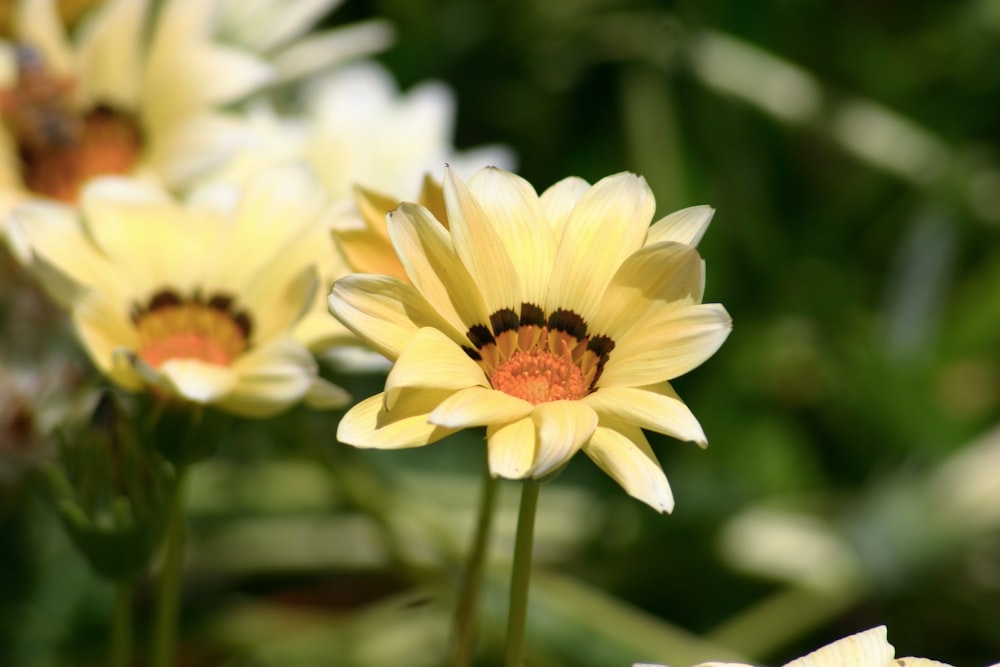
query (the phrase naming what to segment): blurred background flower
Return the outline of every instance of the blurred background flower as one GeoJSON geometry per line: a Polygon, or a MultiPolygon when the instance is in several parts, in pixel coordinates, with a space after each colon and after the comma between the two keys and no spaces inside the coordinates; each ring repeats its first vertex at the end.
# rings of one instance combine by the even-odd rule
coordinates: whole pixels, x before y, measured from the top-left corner
{"type": "Polygon", "coordinates": [[[347,393],[317,376],[316,363],[303,345],[292,337],[294,327],[306,312],[318,285],[313,245],[325,242],[324,197],[308,171],[288,167],[264,171],[235,199],[212,192],[196,192],[188,203],[180,203],[152,184],[121,178],[95,179],[85,188],[79,210],[53,203],[24,204],[16,211],[14,224],[41,271],[59,276],[58,289],[67,290],[74,330],[96,367],[119,387],[131,391],[146,390],[158,399],[213,406],[247,417],[271,416],[302,400],[324,406],[343,405],[348,399],[347,393]]]}

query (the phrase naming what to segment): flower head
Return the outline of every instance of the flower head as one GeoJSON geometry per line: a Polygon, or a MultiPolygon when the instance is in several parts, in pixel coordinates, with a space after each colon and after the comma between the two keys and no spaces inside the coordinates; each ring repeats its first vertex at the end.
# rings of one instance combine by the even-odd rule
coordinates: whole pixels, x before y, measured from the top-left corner
{"type": "Polygon", "coordinates": [[[487,167],[466,183],[449,170],[443,188],[449,226],[445,228],[424,206],[404,203],[388,217],[388,234],[409,279],[353,274],[336,282],[328,303],[332,312],[353,331],[394,362],[383,393],[355,405],[339,425],[338,439],[355,446],[391,448],[425,445],[465,427],[486,426],[489,461],[493,474],[509,478],[540,478],[554,473],[581,448],[631,494],[659,510],[668,512],[674,505],[669,485],[641,429],[645,428],[686,440],[706,442],[701,427],[668,382],[699,365],[719,348],[731,328],[729,316],[719,304],[702,304],[705,271],[694,245],[712,216],[710,207],[686,209],[649,226],[655,205],[646,181],[629,173],[608,177],[592,186],[577,178],[563,180],[539,196],[526,181],[509,172],[487,167]]]}
{"type": "Polygon", "coordinates": [[[264,173],[244,191],[207,190],[181,204],[153,185],[120,178],[96,180],[83,191],[79,214],[72,208],[52,203],[27,204],[18,209],[15,225],[39,272],[48,276],[50,286],[63,285],[77,333],[97,367],[119,386],[133,391],[145,388],[174,399],[217,407],[241,415],[266,417],[304,398],[320,404],[343,403],[347,395],[318,378],[313,356],[289,335],[311,303],[316,285],[316,269],[311,261],[310,246],[323,239],[327,230],[321,219],[325,201],[305,169],[290,168],[264,173]]]}
{"type": "Polygon", "coordinates": [[[43,198],[74,202],[87,181],[100,175],[140,173],[156,176],[172,187],[190,183],[192,178],[233,151],[240,142],[242,129],[220,109],[275,79],[274,67],[255,54],[215,42],[212,35],[212,2],[170,0],[155,9],[148,0],[111,0],[91,10],[78,27],[70,31],[60,19],[54,0],[21,0],[15,4],[12,41],[0,41],[0,151],[0,215],[24,199],[43,198]]]}

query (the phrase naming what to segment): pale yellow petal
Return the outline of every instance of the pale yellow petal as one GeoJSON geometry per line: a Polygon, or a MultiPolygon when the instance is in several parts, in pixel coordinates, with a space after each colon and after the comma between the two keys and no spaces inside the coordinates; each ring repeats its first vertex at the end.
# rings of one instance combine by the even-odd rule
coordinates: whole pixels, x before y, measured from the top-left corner
{"type": "MultiPolygon", "coordinates": [[[[489,225],[499,236],[509,258],[516,264],[521,290],[520,302],[542,306],[556,252],[556,237],[546,220],[534,188],[525,179],[496,167],[479,170],[468,183],[468,189],[489,220],[489,225]]],[[[504,276],[488,268],[482,277],[488,281],[499,282],[505,280],[504,276]]],[[[477,245],[483,233],[476,230],[468,230],[469,242],[477,245]]]]}
{"type": "Polygon", "coordinates": [[[488,382],[481,368],[453,341],[435,328],[421,328],[413,335],[403,350],[386,379],[385,390],[386,408],[392,410],[402,389],[409,388],[458,390],[474,386],[489,387],[488,382]]]}
{"type": "Polygon", "coordinates": [[[313,357],[303,346],[289,338],[279,338],[269,343],[258,346],[238,358],[231,368],[236,380],[230,392],[218,401],[218,408],[246,417],[267,417],[281,412],[305,397],[313,388],[318,368],[313,357]]]}
{"type": "Polygon", "coordinates": [[[583,399],[587,403],[594,409],[602,420],[615,419],[686,441],[693,441],[704,447],[707,443],[703,429],[691,411],[683,402],[668,383],[664,382],[659,384],[643,387],[633,387],[621,386],[600,388],[583,399]]]}
{"type": "Polygon", "coordinates": [[[328,410],[342,407],[351,402],[351,395],[342,388],[322,378],[317,376],[313,380],[307,392],[303,398],[303,402],[312,409],[321,410],[328,410]]]}
{"type": "Polygon", "coordinates": [[[619,483],[628,494],[660,512],[671,512],[675,503],[667,478],[640,428],[625,423],[610,421],[605,426],[602,419],[602,425],[598,426],[583,450],[598,466],[619,483]]]}
{"type": "Polygon", "coordinates": [[[894,647],[888,642],[885,625],[849,636],[831,643],[805,656],[787,663],[784,667],[842,667],[847,664],[853,667],[887,667],[891,665],[894,657],[894,647]]]}
{"type": "Polygon", "coordinates": [[[591,186],[588,182],[581,178],[573,176],[562,179],[545,190],[540,196],[540,205],[544,216],[553,232],[555,239],[561,238],[563,229],[570,214],[580,200],[591,186]]]}
{"type": "Polygon", "coordinates": [[[151,169],[173,190],[181,190],[196,185],[197,180],[210,170],[218,167],[251,142],[250,132],[252,128],[244,121],[229,114],[205,112],[194,116],[188,116],[170,127],[169,131],[149,134],[144,163],[151,169]]]}
{"type": "Polygon", "coordinates": [[[434,327],[445,332],[458,342],[465,337],[445,323],[417,290],[411,285],[390,277],[355,274],[339,279],[334,285],[328,299],[329,311],[350,330],[375,350],[394,361],[418,329],[422,327],[434,327]]]}
{"type": "MultiPolygon", "coordinates": [[[[314,304],[314,297],[319,299],[318,279],[315,266],[292,262],[286,263],[284,257],[279,255],[266,265],[262,266],[250,284],[244,286],[220,281],[211,281],[211,285],[230,285],[238,298],[237,307],[250,309],[253,320],[253,340],[267,341],[289,332],[305,315],[314,304]],[[291,277],[287,275],[289,269],[298,269],[298,275],[291,277]]],[[[315,306],[322,307],[322,299],[315,306]]]]}
{"type": "Polygon", "coordinates": [[[452,170],[448,169],[445,176],[444,191],[452,242],[456,252],[477,285],[489,315],[505,308],[519,312],[522,296],[518,272],[496,227],[497,223],[490,214],[498,214],[506,220],[516,215],[523,215],[516,200],[522,193],[508,180],[500,177],[483,179],[490,210],[486,211],[469,189],[452,170]],[[491,189],[485,186],[486,180],[490,181],[491,189]]]}
{"type": "Polygon", "coordinates": [[[163,384],[172,393],[192,402],[200,404],[212,404],[218,402],[233,390],[238,380],[231,368],[208,363],[194,359],[170,359],[161,365],[158,370],[163,379],[163,384]]]}
{"type": "Polygon", "coordinates": [[[91,292],[77,302],[72,310],[72,318],[77,335],[88,355],[98,369],[118,384],[130,390],[138,390],[143,384],[129,364],[116,363],[116,355],[119,350],[135,351],[139,345],[138,335],[127,314],[121,307],[108,301],[104,295],[96,292],[91,292]]]}
{"type": "Polygon", "coordinates": [[[552,272],[552,279],[545,308],[550,314],[560,308],[574,311],[589,323],[600,309],[602,296],[609,282],[623,261],[641,246],[655,208],[655,201],[644,179],[631,174],[623,173],[602,179],[584,194],[570,214],[563,230],[552,272]]]}
{"type": "Polygon", "coordinates": [[[667,215],[651,225],[648,231],[646,239],[646,245],[668,241],[681,243],[693,246],[697,246],[708,227],[716,210],[709,205],[700,205],[679,210],[667,215]]]}
{"type": "Polygon", "coordinates": [[[416,204],[402,203],[399,208],[388,215],[387,224],[393,244],[410,280],[424,296],[456,330],[464,331],[476,324],[487,324],[489,315],[481,294],[475,288],[476,282],[452,247],[449,232],[424,208],[416,204]]]}
{"type": "Polygon", "coordinates": [[[337,439],[342,443],[365,448],[391,449],[414,447],[429,444],[455,432],[454,430],[429,423],[427,419],[430,412],[452,392],[447,391],[423,390],[402,392],[391,414],[383,409],[384,395],[380,394],[370,397],[353,406],[342,419],[337,429],[337,439]]]}
{"type": "Polygon", "coordinates": [[[729,335],[732,325],[729,315],[720,304],[699,304],[665,311],[640,323],[628,331],[627,335],[619,338],[598,381],[599,387],[651,385],[680,376],[697,367],[715,353],[729,335]]]}
{"type": "Polygon", "coordinates": [[[526,418],[502,425],[490,425],[487,430],[488,464],[492,475],[509,479],[521,479],[530,476],[537,449],[537,435],[535,425],[531,419],[526,418]]]}
{"type": "Polygon", "coordinates": [[[299,38],[276,54],[271,59],[277,71],[276,82],[283,82],[309,75],[336,64],[382,51],[393,43],[394,34],[391,24],[386,21],[376,19],[358,22],[336,29],[318,32],[299,38]]]}
{"type": "Polygon", "coordinates": [[[453,428],[462,428],[507,423],[527,417],[532,413],[533,407],[531,403],[499,391],[479,386],[475,386],[459,390],[435,408],[429,418],[432,423],[453,428]]]}
{"type": "MultiPolygon", "coordinates": [[[[893,662],[893,667],[953,667],[946,663],[945,663],[930,659],[915,657],[896,658],[893,662]]],[[[997,667],[997,665],[993,665],[992,667],[997,667]]]]}
{"type": "Polygon", "coordinates": [[[189,291],[199,285],[209,263],[207,255],[219,225],[201,224],[200,218],[176,204],[157,189],[142,182],[119,178],[104,178],[93,182],[84,189],[81,205],[86,226],[95,243],[116,267],[119,277],[133,294],[147,296],[164,287],[165,279],[169,278],[174,290],[189,291]]]}
{"type": "Polygon", "coordinates": [[[642,248],[627,258],[613,277],[602,301],[602,306],[591,322],[591,331],[608,336],[616,341],[633,327],[639,325],[662,309],[694,304],[700,302],[703,267],[700,257],[693,247],[679,243],[667,242],[642,248]]]}
{"type": "Polygon", "coordinates": [[[144,82],[142,116],[146,126],[152,133],[159,133],[204,109],[236,100],[272,81],[275,75],[274,68],[255,55],[213,42],[211,34],[215,3],[198,0],[172,0],[161,7],[147,60],[144,82]]]}
{"type": "MultiPolygon", "coordinates": [[[[41,278],[56,301],[67,306],[80,290],[75,289],[70,293],[61,293],[70,283],[84,289],[100,285],[109,289],[117,284],[118,278],[114,266],[95,248],[85,232],[78,215],[72,208],[59,204],[37,201],[18,206],[12,214],[11,233],[18,237],[28,263],[43,263],[59,283],[41,278]]],[[[35,266],[36,272],[43,267],[35,266]]]]}
{"type": "Polygon", "coordinates": [[[271,0],[227,0],[221,3],[221,11],[218,16],[218,32],[224,39],[251,47],[257,52],[266,52],[276,48],[302,34],[335,8],[343,0],[282,0],[278,3],[271,0]]]}
{"type": "Polygon", "coordinates": [[[249,280],[259,271],[259,267],[277,257],[286,268],[282,277],[280,267],[272,267],[270,280],[288,280],[290,276],[300,273],[304,264],[321,262],[336,256],[336,248],[330,234],[330,222],[323,216],[327,198],[311,170],[301,163],[267,168],[252,178],[244,188],[233,218],[225,252],[212,262],[218,275],[225,275],[228,283],[236,285],[249,280]]]}
{"type": "Polygon", "coordinates": [[[113,0],[106,3],[86,26],[87,30],[81,37],[78,44],[78,93],[87,107],[103,104],[122,111],[133,111],[138,108],[141,85],[141,72],[143,40],[146,20],[149,12],[149,0],[113,0]]]}
{"type": "Polygon", "coordinates": [[[591,437],[598,424],[598,417],[594,410],[582,401],[561,400],[537,404],[532,414],[532,419],[538,431],[538,451],[531,472],[532,477],[541,478],[561,468],[591,437]]]}

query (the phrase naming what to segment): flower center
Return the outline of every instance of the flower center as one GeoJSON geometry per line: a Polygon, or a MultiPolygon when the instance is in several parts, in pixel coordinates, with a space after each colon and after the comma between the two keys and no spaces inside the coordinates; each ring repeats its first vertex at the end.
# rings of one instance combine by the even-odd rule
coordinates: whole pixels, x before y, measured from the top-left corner
{"type": "Polygon", "coordinates": [[[156,369],[170,359],[197,360],[220,366],[229,366],[247,349],[251,327],[250,317],[246,313],[233,310],[233,299],[223,295],[214,296],[206,302],[197,296],[186,301],[170,290],[162,290],[153,296],[147,307],[135,309],[132,316],[139,335],[139,357],[156,369]]]}
{"type": "Polygon", "coordinates": [[[131,117],[106,107],[98,107],[85,111],[77,110],[73,100],[74,82],[49,71],[35,50],[23,46],[18,48],[16,85],[0,92],[0,117],[16,141],[21,162],[23,181],[28,189],[41,195],[71,203],[75,202],[83,183],[96,176],[128,173],[137,161],[142,142],[140,129],[131,117]]]}
{"type": "Polygon", "coordinates": [[[502,362],[490,376],[490,381],[494,388],[534,404],[558,400],[577,400],[589,393],[580,367],[574,363],[568,348],[563,344],[563,354],[556,354],[548,350],[536,347],[528,350],[518,350],[508,359],[502,362]]]}
{"type": "Polygon", "coordinates": [[[604,336],[589,336],[583,318],[570,311],[558,310],[546,318],[542,310],[530,304],[522,304],[520,316],[512,310],[502,310],[490,316],[490,326],[476,325],[466,333],[472,345],[464,349],[484,370],[493,388],[535,404],[559,400],[579,400],[592,392],[615,342],[604,336]]]}

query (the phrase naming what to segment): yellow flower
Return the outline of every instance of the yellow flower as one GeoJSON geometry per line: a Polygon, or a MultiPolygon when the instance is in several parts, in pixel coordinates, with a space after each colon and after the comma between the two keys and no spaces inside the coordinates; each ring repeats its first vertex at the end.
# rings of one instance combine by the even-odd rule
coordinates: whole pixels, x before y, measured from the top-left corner
{"type": "Polygon", "coordinates": [[[210,404],[239,415],[267,417],[303,399],[316,405],[342,404],[348,398],[343,391],[318,378],[314,358],[290,333],[313,300],[317,271],[311,260],[311,247],[328,234],[322,218],[326,200],[306,169],[288,168],[262,174],[242,192],[224,187],[201,192],[186,204],[176,202],[156,186],[123,178],[97,179],[83,190],[79,211],[57,203],[38,202],[18,207],[14,226],[34,258],[33,268],[46,276],[50,286],[61,283],[68,294],[75,330],[96,366],[117,385],[132,391],[145,389],[191,403],[210,404]]]}
{"type": "Polygon", "coordinates": [[[644,180],[628,173],[611,176],[592,186],[577,178],[565,179],[538,196],[528,183],[514,174],[488,167],[465,184],[449,170],[444,185],[448,230],[422,206],[404,203],[388,217],[389,234],[410,283],[392,277],[358,274],[336,281],[329,300],[330,310],[349,328],[394,362],[383,392],[354,406],[339,424],[338,439],[362,447],[398,448],[425,445],[465,427],[486,426],[489,463],[494,475],[517,479],[550,476],[581,449],[632,495],[661,511],[671,511],[674,502],[667,480],[643,434],[643,428],[703,444],[706,438],[699,424],[668,382],[701,364],[717,350],[731,330],[730,317],[719,304],[702,304],[704,276],[702,260],[693,246],[712,216],[710,207],[689,208],[649,226],[656,204],[644,180]]]}
{"type": "Polygon", "coordinates": [[[193,0],[168,0],[155,12],[150,0],[110,0],[94,9],[79,28],[70,34],[60,20],[54,0],[19,0],[15,13],[13,41],[0,43],[0,95],[3,121],[0,125],[0,215],[22,200],[40,197],[73,202],[86,181],[99,175],[140,173],[158,177],[171,187],[182,186],[235,150],[243,138],[243,128],[220,109],[275,79],[274,67],[254,54],[212,41],[212,3],[193,0]]]}
{"type": "MultiPolygon", "coordinates": [[[[887,640],[886,626],[879,626],[869,630],[852,635],[833,642],[805,656],[787,663],[784,667],[950,667],[943,663],[923,658],[911,658],[894,659],[895,649],[887,640]]],[[[752,667],[741,663],[706,662],[694,667],[752,667]]],[[[661,667],[663,666],[644,663],[638,663],[633,667],[661,667]]]]}

